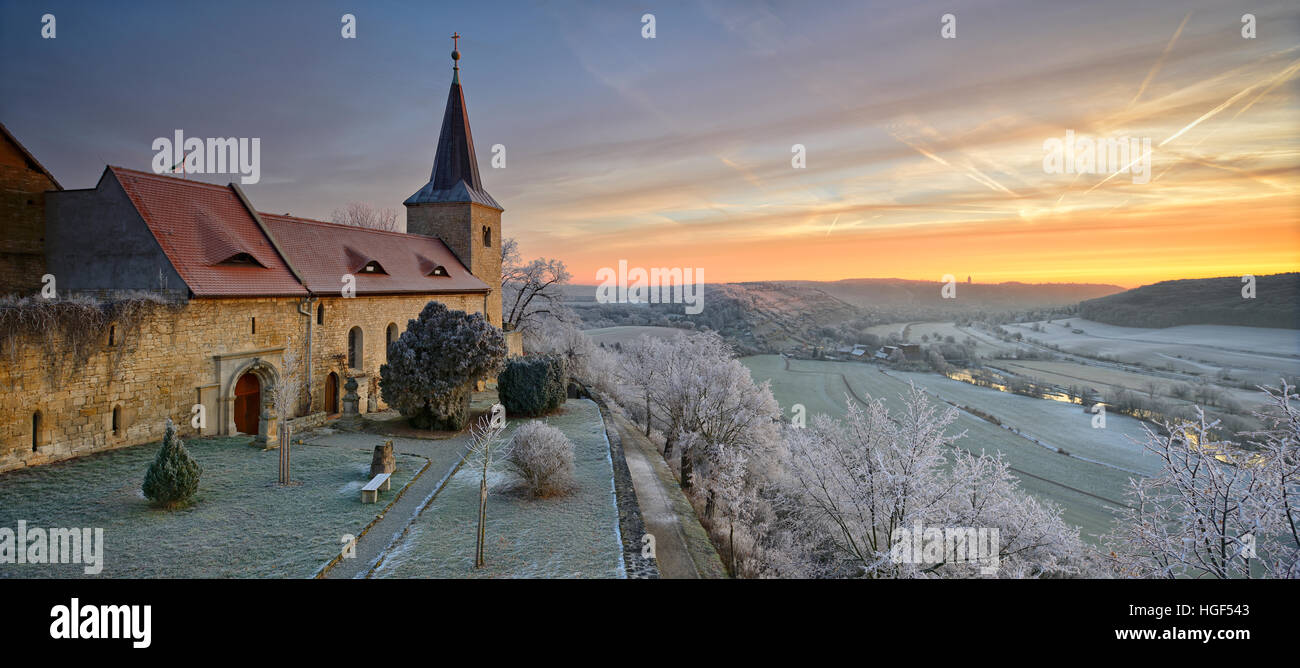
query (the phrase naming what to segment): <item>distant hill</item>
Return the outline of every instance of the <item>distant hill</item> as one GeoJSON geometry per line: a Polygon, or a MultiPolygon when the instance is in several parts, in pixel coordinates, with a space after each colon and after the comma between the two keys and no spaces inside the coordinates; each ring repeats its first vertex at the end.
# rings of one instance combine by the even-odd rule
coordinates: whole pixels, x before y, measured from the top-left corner
{"type": "Polygon", "coordinates": [[[1197,324],[1209,324],[1300,329],[1300,272],[1256,276],[1256,297],[1252,299],[1243,298],[1241,277],[1235,276],[1201,279],[1188,279],[1159,282],[1112,295],[1084,301],[1078,305],[1078,315],[1087,319],[1119,326],[1155,328],[1197,324]]]}
{"type": "Polygon", "coordinates": [[[784,281],[788,284],[816,288],[834,297],[856,306],[877,309],[917,309],[950,311],[1014,311],[1071,305],[1080,301],[1122,292],[1123,288],[1115,285],[1062,283],[1031,284],[1019,282],[1009,282],[992,284],[958,282],[956,289],[957,299],[944,299],[941,295],[942,283],[936,281],[860,278],[827,282],[805,281],[784,281]]]}

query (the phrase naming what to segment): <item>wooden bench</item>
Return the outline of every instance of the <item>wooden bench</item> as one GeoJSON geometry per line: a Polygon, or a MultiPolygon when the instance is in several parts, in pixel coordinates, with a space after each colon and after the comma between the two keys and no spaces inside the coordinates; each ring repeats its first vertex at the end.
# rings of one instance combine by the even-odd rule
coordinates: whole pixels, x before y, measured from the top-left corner
{"type": "Polygon", "coordinates": [[[391,488],[390,473],[381,473],[373,477],[361,490],[361,499],[362,503],[375,503],[377,500],[377,495],[379,491],[387,491],[391,488]]]}

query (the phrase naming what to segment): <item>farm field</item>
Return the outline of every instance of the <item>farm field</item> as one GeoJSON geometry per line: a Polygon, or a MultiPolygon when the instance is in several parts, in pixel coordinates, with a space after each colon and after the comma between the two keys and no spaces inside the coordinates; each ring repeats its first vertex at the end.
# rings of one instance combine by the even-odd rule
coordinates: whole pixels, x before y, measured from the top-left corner
{"type": "Polygon", "coordinates": [[[976,340],[976,354],[989,357],[1015,349],[1015,344],[1000,341],[991,335],[972,328],[958,328],[954,322],[914,322],[912,323],[894,323],[869,327],[866,331],[880,337],[882,341],[892,334],[906,335],[905,343],[922,343],[922,337],[927,336],[930,342],[936,342],[951,336],[956,344],[962,344],[968,336],[976,340]]]}
{"type": "Polygon", "coordinates": [[[1106,430],[1092,430],[1090,418],[1079,406],[1003,393],[955,381],[933,374],[885,374],[875,365],[862,363],[790,360],[788,370],[781,356],[765,355],[741,358],[757,381],[771,380],[773,392],[788,416],[793,403],[804,404],[809,416],[824,413],[838,417],[844,413],[846,393],[851,389],[861,399],[881,397],[893,405],[908,388],[907,380],[944,399],[992,414],[1019,434],[963,411],[950,429],[967,434],[955,444],[971,452],[1002,453],[1029,494],[1062,505],[1066,522],[1079,527],[1085,540],[1096,544],[1098,535],[1110,529],[1116,509],[1123,504],[1129,479],[1138,473],[1153,473],[1156,464],[1127,436],[1140,437],[1140,422],[1124,416],[1108,416],[1106,430]],[[1069,455],[1058,453],[1030,439],[1067,451],[1069,455]]]}
{"type": "Polygon", "coordinates": [[[1282,376],[1292,378],[1300,374],[1300,331],[1295,330],[1213,325],[1197,325],[1156,329],[1119,327],[1075,318],[1048,323],[1021,323],[1006,325],[1005,330],[1055,346],[1067,352],[1090,356],[1103,356],[1126,362],[1201,376],[1214,376],[1224,368],[1234,377],[1251,383],[1276,385],[1282,376]],[[1036,324],[1042,328],[1042,332],[1031,329],[1036,324]]]}
{"type": "MultiPolygon", "coordinates": [[[[1013,360],[990,360],[990,365],[1017,375],[1064,387],[1078,385],[1102,391],[1126,388],[1140,395],[1148,393],[1148,383],[1155,383],[1157,396],[1163,396],[1171,404],[1187,404],[1191,402],[1172,399],[1171,386],[1190,382],[1134,372],[1067,361],[1013,360]]],[[[1224,394],[1245,407],[1261,407],[1267,404],[1267,399],[1262,393],[1238,388],[1218,386],[1224,394]]]]}
{"type": "Polygon", "coordinates": [[[616,343],[625,344],[643,335],[662,338],[669,338],[681,334],[689,334],[689,330],[668,327],[650,326],[616,326],[583,330],[594,342],[608,346],[612,346],[616,343]]]}

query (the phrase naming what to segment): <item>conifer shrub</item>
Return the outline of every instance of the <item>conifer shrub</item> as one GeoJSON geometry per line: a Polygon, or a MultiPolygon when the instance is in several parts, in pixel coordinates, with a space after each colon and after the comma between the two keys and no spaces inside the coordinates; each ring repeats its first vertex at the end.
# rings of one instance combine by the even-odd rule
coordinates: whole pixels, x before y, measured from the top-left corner
{"type": "Polygon", "coordinates": [[[556,411],[565,401],[567,388],[567,377],[564,360],[556,354],[518,358],[509,361],[505,369],[498,377],[498,397],[508,414],[522,416],[537,416],[556,411]]]}
{"type": "Polygon", "coordinates": [[[387,363],[380,367],[380,387],[384,401],[398,410],[416,427],[460,431],[468,422],[470,398],[474,382],[499,372],[507,351],[504,334],[486,320],[482,314],[448,309],[444,304],[430,301],[417,318],[410,320],[400,338],[389,346],[387,363]]]}
{"type": "Polygon", "coordinates": [[[143,494],[157,505],[166,508],[176,508],[190,503],[197,491],[202,469],[186,449],[182,440],[177,436],[175,426],[168,418],[162,444],[154,461],[147,470],[142,488],[143,494]]]}

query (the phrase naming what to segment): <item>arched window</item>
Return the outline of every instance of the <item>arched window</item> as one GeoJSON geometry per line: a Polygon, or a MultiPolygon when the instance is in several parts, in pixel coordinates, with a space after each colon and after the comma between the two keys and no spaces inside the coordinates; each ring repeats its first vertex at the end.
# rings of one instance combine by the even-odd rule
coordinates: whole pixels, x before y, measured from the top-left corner
{"type": "Polygon", "coordinates": [[[363,333],[361,327],[354,327],[349,331],[348,338],[348,367],[355,369],[361,369],[364,362],[363,333]]]}
{"type": "Polygon", "coordinates": [[[387,326],[386,333],[385,358],[386,362],[388,359],[388,350],[399,337],[398,328],[395,323],[391,323],[387,326]]]}
{"type": "Polygon", "coordinates": [[[34,411],[32,418],[32,449],[34,453],[38,448],[42,443],[41,433],[42,423],[42,415],[40,411],[34,411]]]}
{"type": "Polygon", "coordinates": [[[492,243],[491,236],[491,229],[487,226],[482,226],[483,239],[483,243],[485,247],[491,247],[492,243]]]}
{"type": "Polygon", "coordinates": [[[108,346],[112,346],[116,345],[116,332],[115,325],[110,325],[108,332],[108,346]]]}
{"type": "Polygon", "coordinates": [[[112,420],[111,424],[113,436],[120,437],[122,432],[121,413],[121,406],[114,406],[112,413],[112,420]]]}
{"type": "Polygon", "coordinates": [[[324,325],[324,314],[325,312],[323,303],[318,305],[316,317],[317,325],[324,325]]]}

